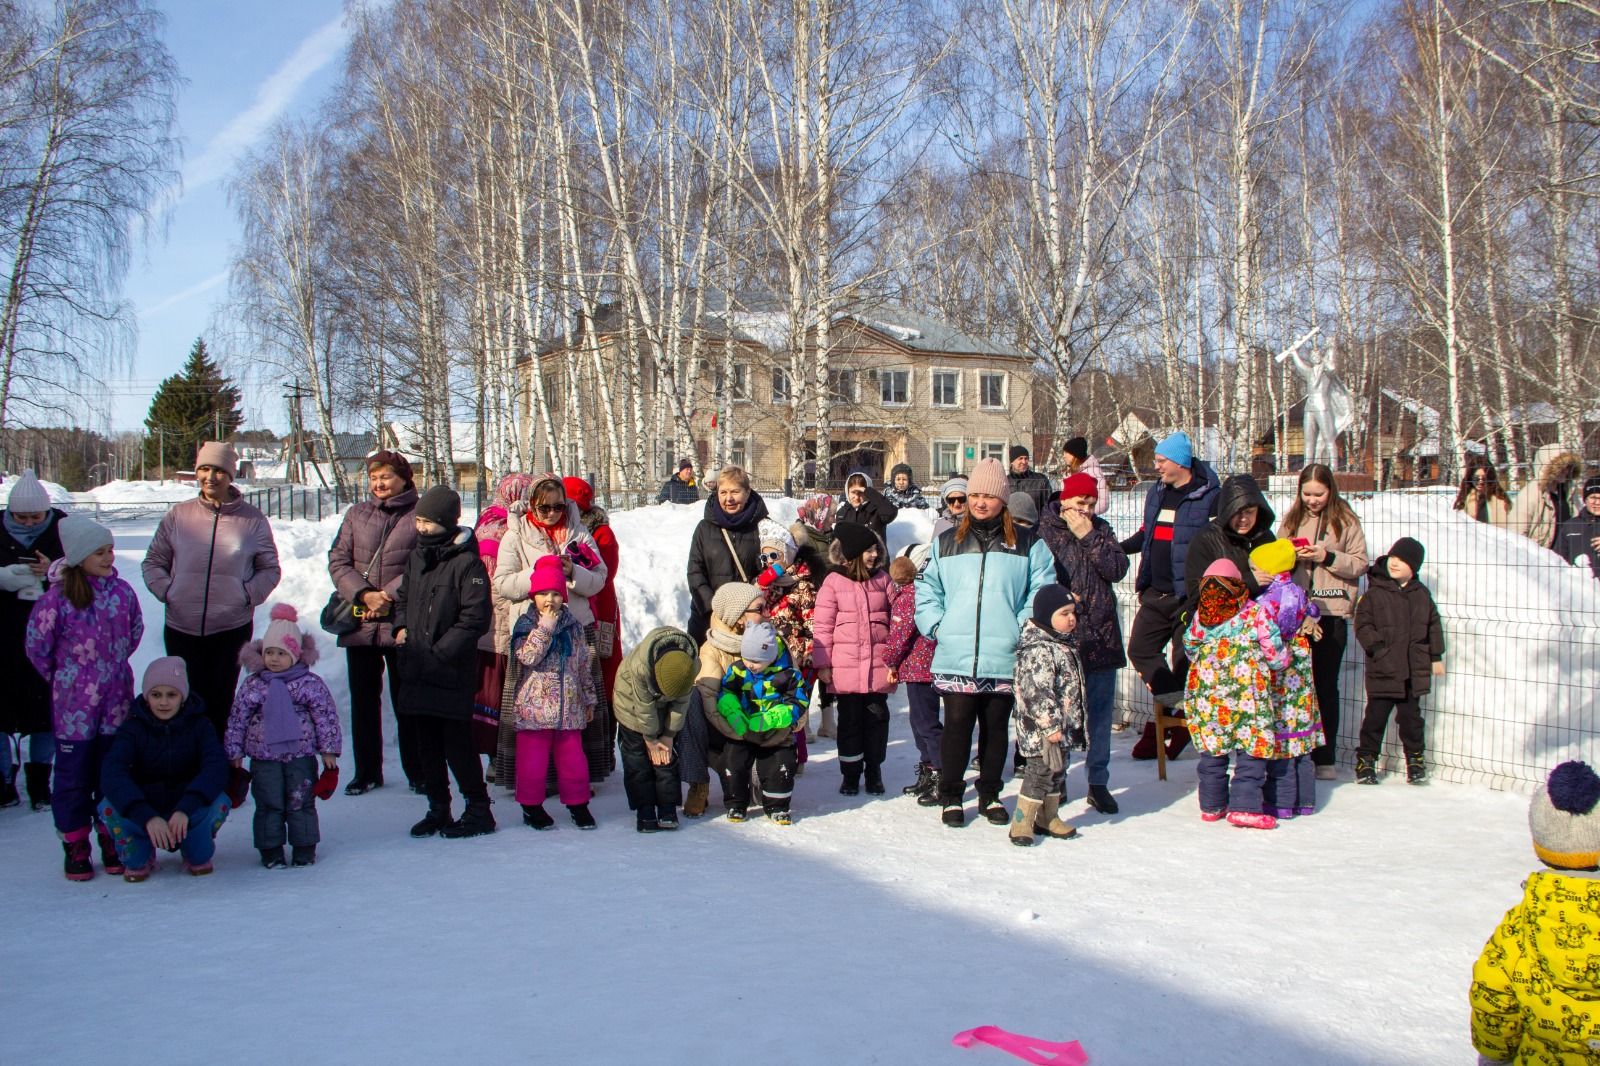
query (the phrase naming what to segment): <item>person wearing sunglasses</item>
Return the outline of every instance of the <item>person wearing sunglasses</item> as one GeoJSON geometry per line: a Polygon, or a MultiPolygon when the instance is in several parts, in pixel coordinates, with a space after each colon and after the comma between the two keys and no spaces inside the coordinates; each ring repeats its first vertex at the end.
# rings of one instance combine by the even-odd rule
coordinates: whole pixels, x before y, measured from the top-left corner
{"type": "Polygon", "coordinates": [[[955,477],[946,481],[940,490],[939,497],[938,517],[932,531],[932,536],[935,540],[946,530],[955,527],[966,514],[967,500],[967,482],[965,478],[955,477]]]}
{"type": "Polygon", "coordinates": [[[1504,528],[1508,525],[1511,509],[1511,503],[1492,464],[1484,457],[1471,457],[1452,509],[1465,513],[1476,521],[1504,528]]]}
{"type": "MultiPolygon", "coordinates": [[[[583,745],[592,783],[603,780],[616,768],[615,731],[611,703],[606,697],[599,656],[596,652],[597,626],[590,600],[603,592],[609,572],[597,543],[581,519],[579,507],[568,498],[562,480],[552,472],[535,476],[528,492],[526,513],[510,522],[500,544],[492,586],[496,593],[512,604],[513,613],[521,615],[531,605],[534,568],[541,557],[554,556],[560,561],[567,584],[568,607],[581,625],[591,652],[590,663],[598,699],[591,722],[583,731],[583,745]]],[[[501,778],[504,752],[496,767],[496,780],[509,786],[515,778],[501,778]]]]}

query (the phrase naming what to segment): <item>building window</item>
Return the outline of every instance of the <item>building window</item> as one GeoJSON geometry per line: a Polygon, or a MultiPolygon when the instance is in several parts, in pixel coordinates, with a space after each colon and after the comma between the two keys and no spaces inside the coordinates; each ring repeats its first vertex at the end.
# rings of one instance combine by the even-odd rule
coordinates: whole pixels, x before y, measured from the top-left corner
{"type": "Polygon", "coordinates": [[[931,375],[932,387],[932,405],[936,407],[954,407],[959,405],[959,372],[952,370],[934,370],[931,375]]]}
{"type": "Polygon", "coordinates": [[[779,367],[773,367],[771,371],[771,383],[772,403],[777,404],[787,404],[792,402],[792,396],[788,371],[779,367]]]}
{"type": "Polygon", "coordinates": [[[980,398],[980,406],[984,408],[1005,408],[1006,404],[1005,392],[1006,382],[1006,375],[1002,372],[987,372],[979,374],[980,398]]]}
{"type": "Polygon", "coordinates": [[[884,406],[902,406],[909,402],[910,370],[880,370],[878,374],[880,389],[880,401],[884,406]]]}
{"type": "Polygon", "coordinates": [[[732,398],[737,401],[747,401],[751,399],[749,365],[742,363],[736,363],[733,367],[733,377],[732,398]]]}
{"type": "Polygon", "coordinates": [[[959,441],[937,440],[932,442],[932,465],[933,477],[944,478],[958,476],[961,466],[961,449],[963,444],[959,441]]]}
{"type": "Polygon", "coordinates": [[[749,440],[745,438],[735,438],[729,441],[728,465],[737,466],[747,471],[751,468],[749,462],[750,454],[749,440]]]}
{"type": "Polygon", "coordinates": [[[986,459],[992,458],[1000,461],[1003,466],[1007,465],[1007,456],[1008,446],[1006,441],[988,441],[981,443],[979,450],[979,459],[986,459]]]}
{"type": "Polygon", "coordinates": [[[829,386],[830,402],[834,404],[852,404],[856,402],[856,386],[855,371],[851,369],[829,369],[829,386]]]}

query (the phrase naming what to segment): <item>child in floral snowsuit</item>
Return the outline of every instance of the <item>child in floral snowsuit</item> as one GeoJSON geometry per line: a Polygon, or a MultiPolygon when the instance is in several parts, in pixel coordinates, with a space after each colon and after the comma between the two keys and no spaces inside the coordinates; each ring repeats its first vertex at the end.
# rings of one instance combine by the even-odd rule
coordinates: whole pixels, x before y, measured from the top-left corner
{"type": "Polygon", "coordinates": [[[1191,739],[1201,756],[1197,773],[1202,819],[1213,822],[1225,816],[1235,826],[1265,829],[1276,828],[1276,818],[1262,811],[1267,765],[1277,747],[1276,723],[1272,692],[1272,673],[1287,668],[1290,656],[1275,621],[1266,609],[1250,600],[1238,567],[1223,557],[1206,569],[1201,581],[1198,606],[1184,634],[1184,647],[1191,661],[1184,706],[1191,739]],[[1228,770],[1229,755],[1236,757],[1231,787],[1228,770]]]}
{"type": "Polygon", "coordinates": [[[1272,580],[1255,600],[1273,619],[1290,654],[1289,666],[1272,674],[1272,694],[1275,711],[1275,744],[1264,793],[1265,812],[1281,820],[1316,813],[1315,769],[1309,754],[1323,743],[1323,727],[1314,683],[1311,639],[1319,636],[1320,608],[1291,577],[1297,559],[1293,541],[1279,539],[1255,549],[1250,555],[1251,567],[1272,580]]]}
{"type": "Polygon", "coordinates": [[[105,872],[116,875],[126,872],[108,832],[94,817],[101,792],[98,769],[115,733],[128,714],[135,690],[130,660],[145,631],[140,606],[133,588],[116,574],[111,531],[83,516],[69,515],[58,524],[64,554],[48,571],[49,590],[35,603],[25,637],[26,656],[51,689],[52,724],[57,750],[51,802],[55,824],[65,849],[65,877],[82,882],[92,878],[90,828],[97,830],[105,872]]]}

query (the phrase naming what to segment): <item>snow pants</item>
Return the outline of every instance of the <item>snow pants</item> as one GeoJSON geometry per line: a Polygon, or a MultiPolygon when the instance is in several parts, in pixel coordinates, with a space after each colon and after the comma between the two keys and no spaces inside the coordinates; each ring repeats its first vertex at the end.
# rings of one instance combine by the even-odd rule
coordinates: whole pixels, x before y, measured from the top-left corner
{"type": "Polygon", "coordinates": [[[84,740],[66,740],[56,737],[56,757],[51,799],[52,812],[56,829],[64,836],[81,832],[86,834],[94,819],[100,795],[100,765],[113,740],[111,735],[103,735],[84,740]]]}
{"type": "Polygon", "coordinates": [[[729,808],[747,808],[751,800],[751,773],[753,767],[764,797],[764,810],[769,813],[789,810],[792,794],[797,755],[792,743],[776,747],[763,747],[747,741],[727,739],[717,733],[712,739],[713,761],[720,764],[725,802],[729,808]]]}
{"type": "Polygon", "coordinates": [[[553,755],[559,799],[565,806],[572,806],[588,803],[591,795],[588,761],[585,756],[583,731],[573,729],[524,729],[517,732],[516,773],[516,801],[523,806],[541,805],[547,796],[549,766],[553,755]]]}
{"type": "Polygon", "coordinates": [[[251,792],[255,805],[252,827],[255,847],[259,850],[283,847],[287,843],[296,848],[317,844],[320,840],[320,827],[312,788],[318,776],[318,759],[314,756],[302,756],[285,761],[251,759],[251,792]]]}
{"type": "Polygon", "coordinates": [[[1263,801],[1266,812],[1282,817],[1314,813],[1316,805],[1316,787],[1314,754],[1269,760],[1263,801]]]}
{"type": "Polygon", "coordinates": [[[859,779],[863,768],[875,770],[881,767],[886,755],[889,726],[889,714],[886,694],[839,693],[837,697],[838,716],[837,741],[838,760],[845,779],[859,779]]]}
{"type": "Polygon", "coordinates": [[[910,725],[920,760],[938,769],[941,764],[941,744],[943,731],[940,695],[931,683],[917,682],[906,682],[906,690],[909,706],[910,725]]]}
{"type": "Polygon", "coordinates": [[[1229,812],[1262,813],[1264,789],[1268,770],[1268,760],[1238,752],[1220,755],[1200,754],[1197,770],[1199,809],[1208,812],[1229,812]],[[1234,763],[1231,783],[1229,776],[1229,763],[1230,755],[1234,763]]]}
{"type": "Polygon", "coordinates": [[[643,735],[619,723],[618,728],[618,739],[624,775],[624,785],[630,809],[636,811],[676,811],[681,795],[677,754],[667,765],[658,766],[651,763],[643,735]]]}
{"type": "MultiPolygon", "coordinates": [[[[210,805],[197,811],[190,817],[187,831],[177,850],[190,866],[199,866],[211,861],[215,851],[215,838],[231,808],[227,796],[223,793],[210,805]]],[[[117,853],[129,870],[142,869],[151,862],[153,848],[145,825],[125,818],[107,801],[101,801],[99,813],[112,838],[117,853]]]]}

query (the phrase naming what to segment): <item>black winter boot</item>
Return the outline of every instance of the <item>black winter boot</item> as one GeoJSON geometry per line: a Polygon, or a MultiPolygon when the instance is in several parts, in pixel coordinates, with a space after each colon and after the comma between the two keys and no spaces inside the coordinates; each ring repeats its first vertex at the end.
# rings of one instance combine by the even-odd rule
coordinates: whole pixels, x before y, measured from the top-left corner
{"type": "Polygon", "coordinates": [[[1405,757],[1406,764],[1407,782],[1412,785],[1423,785],[1427,783],[1428,776],[1423,753],[1407,753],[1405,757]]]}
{"type": "Polygon", "coordinates": [[[307,867],[316,864],[316,844],[293,847],[291,865],[295,867],[307,867]]]}
{"type": "Polygon", "coordinates": [[[414,838],[424,838],[436,835],[455,824],[451,816],[449,803],[442,804],[430,804],[427,814],[410,828],[410,835],[414,838]]]}
{"type": "Polygon", "coordinates": [[[1106,786],[1100,785],[1090,785],[1088,796],[1088,803],[1094,809],[1104,814],[1116,814],[1119,810],[1118,805],[1106,786]]]}
{"type": "Polygon", "coordinates": [[[866,793],[870,795],[883,795],[886,791],[880,766],[869,765],[865,767],[864,774],[865,781],[864,786],[866,793]]]}
{"type": "Polygon", "coordinates": [[[959,802],[944,804],[941,816],[942,823],[947,827],[960,828],[965,825],[964,809],[959,802]]]}
{"type": "Polygon", "coordinates": [[[48,809],[51,804],[50,782],[52,769],[52,764],[28,762],[23,766],[27,792],[32,810],[36,811],[48,809]]]}
{"type": "Polygon", "coordinates": [[[939,790],[940,772],[935,769],[930,769],[930,783],[927,789],[917,795],[917,805],[925,807],[931,807],[940,806],[939,790]]]}
{"type": "Polygon", "coordinates": [[[839,790],[840,794],[848,796],[858,795],[860,791],[860,783],[862,768],[862,762],[858,761],[841,763],[842,781],[839,790]]]}
{"type": "Polygon", "coordinates": [[[554,827],[554,819],[546,812],[541,804],[526,804],[522,806],[524,824],[536,830],[544,831],[554,827]]]}
{"type": "Polygon", "coordinates": [[[678,813],[676,807],[658,807],[658,824],[661,831],[676,831],[679,827],[678,813]]]}
{"type": "Polygon", "coordinates": [[[468,801],[462,817],[453,824],[439,830],[442,837],[453,839],[461,839],[494,833],[496,826],[488,798],[468,801]]]}
{"type": "Polygon", "coordinates": [[[917,778],[912,784],[905,786],[902,790],[902,795],[913,796],[921,796],[932,786],[933,778],[933,768],[931,764],[919,761],[917,765],[917,778]]]}
{"type": "Polygon", "coordinates": [[[575,825],[581,830],[592,830],[597,828],[597,823],[590,811],[587,803],[566,806],[575,825]]]}
{"type": "Polygon", "coordinates": [[[15,785],[16,769],[14,765],[12,770],[0,781],[0,809],[20,805],[21,799],[15,785]]]}
{"type": "Polygon", "coordinates": [[[1006,809],[999,801],[998,796],[980,794],[978,801],[978,809],[980,814],[993,825],[1008,825],[1011,819],[1010,813],[1006,809]]]}
{"type": "Polygon", "coordinates": [[[1364,785],[1378,785],[1375,765],[1376,761],[1374,756],[1358,754],[1355,761],[1355,779],[1357,784],[1364,785]]]}
{"type": "Polygon", "coordinates": [[[85,839],[63,842],[64,852],[64,871],[66,879],[73,881],[87,881],[92,879],[94,874],[91,858],[92,853],[89,841],[85,839]]]}
{"type": "Polygon", "coordinates": [[[636,831],[640,833],[654,833],[660,831],[660,825],[657,815],[657,808],[653,806],[645,806],[638,809],[636,813],[636,831]]]}
{"type": "Polygon", "coordinates": [[[267,869],[282,869],[288,867],[283,846],[279,847],[260,849],[261,861],[262,866],[267,869]]]}

